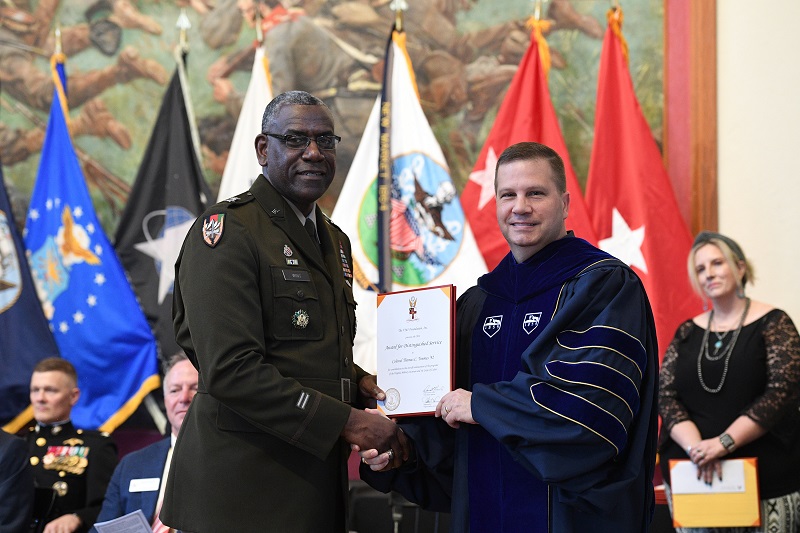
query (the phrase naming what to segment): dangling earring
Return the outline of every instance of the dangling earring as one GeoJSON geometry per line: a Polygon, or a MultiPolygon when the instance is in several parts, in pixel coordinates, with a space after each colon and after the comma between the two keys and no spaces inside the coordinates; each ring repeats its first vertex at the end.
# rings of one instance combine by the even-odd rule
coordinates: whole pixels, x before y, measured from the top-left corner
{"type": "Polygon", "coordinates": [[[737,285],[737,296],[740,300],[745,298],[745,291],[744,286],[740,281],[737,285]]]}

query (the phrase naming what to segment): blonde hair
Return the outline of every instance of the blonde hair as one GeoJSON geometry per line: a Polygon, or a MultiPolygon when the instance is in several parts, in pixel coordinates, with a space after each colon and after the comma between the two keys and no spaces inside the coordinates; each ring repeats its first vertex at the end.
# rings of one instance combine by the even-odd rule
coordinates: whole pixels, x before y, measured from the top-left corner
{"type": "Polygon", "coordinates": [[[741,279],[737,279],[737,285],[742,296],[744,293],[744,287],[749,281],[752,285],[755,279],[754,270],[752,264],[744,257],[739,257],[730,245],[726,242],[727,238],[725,239],[714,236],[708,236],[703,239],[696,239],[687,259],[687,268],[690,282],[693,289],[702,299],[706,296],[700,284],[695,267],[695,259],[697,251],[704,246],[711,244],[717,247],[722,254],[732,272],[738,273],[740,261],[744,264],[744,273],[741,279]]]}

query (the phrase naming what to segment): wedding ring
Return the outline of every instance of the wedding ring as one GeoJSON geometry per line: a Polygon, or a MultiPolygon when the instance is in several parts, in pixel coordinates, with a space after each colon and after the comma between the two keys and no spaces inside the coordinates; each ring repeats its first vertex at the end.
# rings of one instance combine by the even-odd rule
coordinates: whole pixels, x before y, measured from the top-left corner
{"type": "Polygon", "coordinates": [[[445,408],[444,409],[446,414],[449,414],[450,410],[451,410],[449,406],[445,406],[445,408]]]}
{"type": "Polygon", "coordinates": [[[365,458],[363,457],[362,456],[361,461],[362,463],[366,465],[367,464],[368,464],[365,458]]]}
{"type": "Polygon", "coordinates": [[[392,461],[394,458],[394,453],[393,449],[390,449],[387,453],[387,454],[389,461],[392,461]]]}

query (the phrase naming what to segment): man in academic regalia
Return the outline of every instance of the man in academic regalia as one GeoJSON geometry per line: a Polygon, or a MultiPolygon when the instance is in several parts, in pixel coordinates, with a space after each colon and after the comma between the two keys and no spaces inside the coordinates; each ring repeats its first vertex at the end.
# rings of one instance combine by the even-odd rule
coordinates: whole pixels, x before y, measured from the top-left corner
{"type": "Polygon", "coordinates": [[[361,477],[382,491],[395,490],[428,509],[452,512],[451,532],[647,532],[654,507],[653,477],[656,441],[657,349],[653,316],[641,281],[628,266],[565,230],[569,204],[563,162],[556,152],[541,144],[526,142],[507,147],[496,163],[495,186],[498,224],[512,251],[459,299],[457,309],[457,390],[444,394],[436,408],[436,418],[399,421],[414,445],[411,458],[397,470],[388,470],[388,455],[374,450],[362,450],[361,477]]]}

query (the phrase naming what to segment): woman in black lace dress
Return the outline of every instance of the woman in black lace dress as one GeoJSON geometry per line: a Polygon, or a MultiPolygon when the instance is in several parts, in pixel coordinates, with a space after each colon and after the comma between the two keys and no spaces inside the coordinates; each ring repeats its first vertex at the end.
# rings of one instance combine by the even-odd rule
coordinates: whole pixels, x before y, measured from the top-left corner
{"type": "Polygon", "coordinates": [[[678,531],[701,531],[793,533],[800,530],[800,437],[800,353],[800,337],[792,321],[784,311],[745,296],[745,286],[753,277],[752,267],[735,241],[718,233],[702,232],[696,238],[688,259],[689,276],[696,291],[711,303],[711,309],[683,323],[678,329],[664,357],[660,377],[659,409],[662,420],[660,462],[665,482],[669,488],[669,460],[690,458],[697,466],[701,478],[710,483],[721,471],[720,459],[757,456],[760,495],[762,499],[762,526],[758,528],[679,529],[678,531]]]}

